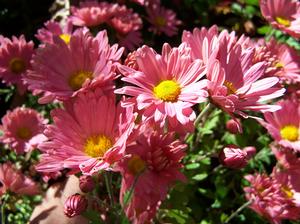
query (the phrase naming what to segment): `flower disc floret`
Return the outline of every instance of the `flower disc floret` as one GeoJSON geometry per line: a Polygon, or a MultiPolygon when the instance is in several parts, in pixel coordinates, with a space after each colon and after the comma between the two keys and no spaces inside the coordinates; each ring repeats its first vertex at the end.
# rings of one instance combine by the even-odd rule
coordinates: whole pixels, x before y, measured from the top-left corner
{"type": "Polygon", "coordinates": [[[154,94],[157,98],[162,100],[166,102],[175,102],[177,101],[181,91],[180,85],[176,82],[172,80],[166,80],[161,82],[156,86],[154,88],[154,94]]]}
{"type": "Polygon", "coordinates": [[[62,34],[58,36],[67,44],[71,43],[70,42],[71,36],[70,34],[62,34]]]}
{"type": "Polygon", "coordinates": [[[294,125],[287,125],[282,128],[281,127],[280,133],[282,138],[293,142],[293,141],[297,141],[298,140],[299,132],[298,128],[294,125]]]}
{"type": "Polygon", "coordinates": [[[97,135],[89,137],[86,141],[84,148],[85,153],[90,156],[95,158],[98,157],[103,157],[106,151],[112,147],[113,146],[113,142],[110,138],[106,136],[101,134],[102,135],[97,135]]]}
{"type": "Polygon", "coordinates": [[[83,71],[79,71],[72,75],[69,80],[68,83],[72,90],[76,91],[80,89],[85,81],[88,79],[92,79],[93,77],[93,73],[91,72],[83,71]]]}
{"type": "Polygon", "coordinates": [[[20,139],[24,140],[28,140],[29,139],[32,137],[32,133],[29,128],[25,127],[20,127],[17,131],[17,135],[20,139]]]}
{"type": "Polygon", "coordinates": [[[18,57],[14,57],[16,58],[12,58],[9,63],[9,67],[11,71],[12,72],[16,74],[18,74],[24,72],[26,69],[26,65],[23,59],[22,59],[18,57]]]}
{"type": "Polygon", "coordinates": [[[141,173],[146,169],[146,165],[144,161],[144,159],[143,161],[139,155],[133,155],[129,160],[127,166],[128,166],[128,170],[129,170],[131,174],[136,175],[140,174],[141,173]]]}
{"type": "Polygon", "coordinates": [[[282,17],[279,17],[279,16],[274,19],[280,24],[286,27],[288,27],[292,24],[291,23],[289,20],[282,17]]]}

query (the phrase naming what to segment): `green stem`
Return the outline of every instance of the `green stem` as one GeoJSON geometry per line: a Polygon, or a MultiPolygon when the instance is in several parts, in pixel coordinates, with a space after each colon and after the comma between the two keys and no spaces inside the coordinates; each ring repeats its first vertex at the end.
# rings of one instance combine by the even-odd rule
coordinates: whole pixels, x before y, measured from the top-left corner
{"type": "Polygon", "coordinates": [[[2,201],[1,210],[1,223],[4,224],[6,223],[5,220],[6,222],[5,213],[6,200],[5,199],[2,201]]]}
{"type": "Polygon", "coordinates": [[[201,112],[196,119],[194,123],[195,127],[197,127],[200,122],[213,107],[213,104],[209,103],[206,105],[206,106],[201,112]]]}
{"type": "Polygon", "coordinates": [[[267,34],[266,39],[266,41],[269,41],[274,34],[275,34],[276,30],[276,29],[271,28],[271,31],[267,34]]]}
{"type": "Polygon", "coordinates": [[[110,201],[111,207],[115,206],[114,205],[114,199],[112,190],[111,175],[109,172],[105,172],[104,174],[105,182],[106,186],[110,201]]]}
{"type": "Polygon", "coordinates": [[[124,207],[129,203],[131,198],[136,184],[140,175],[137,175],[135,178],[133,183],[130,189],[129,194],[127,198],[125,198],[124,203],[124,207]]]}
{"type": "Polygon", "coordinates": [[[225,220],[224,224],[230,223],[229,222],[229,221],[239,214],[241,211],[252,203],[252,200],[250,200],[245,203],[234,212],[225,220]]]}

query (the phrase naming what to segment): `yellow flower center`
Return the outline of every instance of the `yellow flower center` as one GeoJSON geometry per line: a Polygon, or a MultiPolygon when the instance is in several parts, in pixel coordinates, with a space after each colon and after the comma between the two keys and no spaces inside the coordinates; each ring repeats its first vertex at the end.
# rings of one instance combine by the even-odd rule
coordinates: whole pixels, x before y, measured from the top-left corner
{"type": "Polygon", "coordinates": [[[93,75],[93,73],[92,72],[80,71],[78,72],[77,72],[70,77],[68,83],[71,88],[71,89],[75,91],[80,89],[85,81],[88,79],[92,79],[93,75]]]}
{"type": "Polygon", "coordinates": [[[160,27],[162,27],[166,25],[166,19],[164,17],[158,16],[155,18],[155,24],[160,27]]]}
{"type": "Polygon", "coordinates": [[[293,125],[287,125],[282,128],[281,127],[280,133],[282,138],[289,141],[297,141],[299,136],[299,131],[297,127],[293,125]]]}
{"type": "Polygon", "coordinates": [[[284,66],[285,65],[281,62],[277,62],[275,65],[276,68],[283,68],[284,66]]]}
{"type": "Polygon", "coordinates": [[[27,140],[31,138],[32,134],[29,128],[25,127],[21,127],[20,128],[19,127],[17,131],[17,135],[20,139],[24,140],[27,140]]]}
{"type": "Polygon", "coordinates": [[[286,196],[286,197],[290,199],[293,198],[294,194],[288,186],[283,186],[282,188],[281,186],[281,190],[286,196]]]}
{"type": "Polygon", "coordinates": [[[62,34],[58,36],[67,44],[69,44],[71,37],[71,35],[67,34],[62,34]]]}
{"type": "Polygon", "coordinates": [[[286,27],[288,27],[292,24],[291,23],[289,20],[282,17],[276,17],[275,19],[277,22],[278,23],[286,27]]]}
{"type": "Polygon", "coordinates": [[[176,102],[178,99],[179,94],[180,96],[181,89],[178,83],[172,80],[166,80],[161,82],[156,86],[153,88],[154,94],[157,98],[162,100],[166,102],[176,102]]]}
{"type": "Polygon", "coordinates": [[[129,160],[127,165],[130,172],[134,175],[140,174],[140,173],[144,171],[146,167],[145,162],[140,158],[141,157],[137,155],[133,155],[129,160]]]}
{"type": "Polygon", "coordinates": [[[9,67],[11,71],[12,72],[18,74],[25,71],[26,67],[24,60],[20,58],[17,57],[12,59],[9,62],[9,67]]]}
{"type": "Polygon", "coordinates": [[[84,152],[88,155],[95,158],[99,157],[103,157],[107,150],[111,148],[113,145],[113,143],[111,139],[110,138],[106,136],[101,134],[102,135],[95,135],[88,138],[84,146],[84,152]]]}
{"type": "Polygon", "coordinates": [[[225,80],[224,83],[224,84],[227,88],[228,94],[236,94],[234,93],[238,90],[234,87],[233,83],[225,80]]]}

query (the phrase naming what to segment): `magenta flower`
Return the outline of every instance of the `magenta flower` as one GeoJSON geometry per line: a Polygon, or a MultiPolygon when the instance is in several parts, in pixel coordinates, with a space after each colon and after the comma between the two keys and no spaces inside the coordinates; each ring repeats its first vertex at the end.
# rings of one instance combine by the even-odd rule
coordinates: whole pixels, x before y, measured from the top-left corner
{"type": "Polygon", "coordinates": [[[79,215],[87,209],[88,205],[88,200],[83,196],[79,194],[75,194],[68,197],[64,204],[64,213],[67,217],[71,218],[75,216],[79,215]]]}
{"type": "Polygon", "coordinates": [[[259,121],[268,131],[274,139],[277,142],[281,145],[295,150],[296,151],[300,151],[300,106],[298,102],[293,100],[284,100],[277,103],[282,109],[272,113],[264,113],[265,121],[259,121]]]}
{"type": "Polygon", "coordinates": [[[118,49],[117,45],[110,46],[108,43],[108,39],[106,31],[99,32],[95,38],[89,33],[81,29],[79,29],[71,36],[69,44],[68,44],[59,37],[54,37],[54,43],[38,49],[32,63],[33,69],[27,76],[25,80],[34,94],[44,93],[44,96],[39,99],[39,103],[47,103],[57,99],[63,101],[68,99],[89,86],[99,84],[106,86],[114,85],[112,82],[115,77],[113,66],[121,57],[123,49],[118,49]]]}
{"type": "Polygon", "coordinates": [[[32,41],[26,42],[25,38],[22,34],[19,38],[13,36],[11,41],[9,38],[0,37],[0,77],[4,83],[7,83],[8,85],[17,84],[18,90],[22,95],[26,91],[26,87],[22,79],[27,72],[31,68],[30,61],[34,52],[34,44],[32,41]]]}
{"type": "Polygon", "coordinates": [[[134,119],[131,107],[124,109],[115,106],[115,100],[102,95],[101,91],[96,89],[93,91],[87,91],[81,93],[71,101],[66,102],[64,105],[65,109],[56,109],[52,111],[51,115],[55,123],[47,127],[45,134],[50,140],[40,145],[40,148],[43,153],[41,161],[36,170],[42,172],[53,172],[68,168],[73,172],[77,172],[81,170],[84,175],[91,175],[101,170],[111,170],[114,163],[122,158],[126,145],[126,141],[134,126],[134,119]]]}
{"type": "Polygon", "coordinates": [[[114,4],[106,2],[91,1],[87,1],[85,2],[80,2],[80,4],[79,8],[72,6],[71,9],[71,13],[70,20],[72,21],[73,25],[80,26],[84,26],[91,27],[99,25],[105,23],[114,16],[119,6],[118,4],[114,4]]]}
{"type": "Polygon", "coordinates": [[[176,14],[173,10],[169,9],[167,9],[159,4],[160,3],[154,3],[146,7],[146,9],[148,16],[148,20],[152,25],[149,29],[149,31],[154,32],[154,33],[159,35],[163,33],[169,37],[176,35],[178,31],[178,26],[181,25],[181,21],[176,18],[176,14]]]}
{"type": "Polygon", "coordinates": [[[174,133],[160,134],[157,132],[153,132],[147,136],[145,135],[140,135],[135,144],[133,144],[127,147],[126,151],[128,155],[118,164],[118,169],[121,173],[123,177],[120,194],[120,203],[123,204],[127,217],[134,223],[145,223],[150,221],[155,215],[160,203],[164,200],[167,195],[168,189],[178,180],[185,181],[185,177],[179,170],[182,166],[180,162],[184,155],[184,150],[187,146],[176,139],[174,142],[174,133]],[[124,205],[124,194],[132,188],[136,178],[133,195],[129,203],[124,205]]]}
{"type": "Polygon", "coordinates": [[[10,163],[3,163],[5,164],[0,164],[0,181],[2,185],[0,188],[0,196],[1,196],[8,191],[18,194],[23,195],[34,195],[39,193],[40,191],[38,185],[30,178],[23,175],[20,171],[16,170],[14,166],[10,163]]]}
{"type": "Polygon", "coordinates": [[[162,56],[158,54],[151,48],[144,46],[136,51],[135,57],[139,70],[135,70],[126,66],[120,66],[120,69],[125,76],[123,80],[136,86],[126,86],[114,92],[133,96],[137,103],[138,110],[142,111],[144,121],[150,119],[160,123],[163,127],[167,118],[172,127],[179,123],[183,125],[189,123],[191,118],[195,119],[195,114],[190,107],[196,104],[205,101],[207,96],[207,91],[203,90],[207,82],[204,80],[198,81],[205,75],[205,68],[199,60],[192,61],[189,55],[189,50],[184,43],[177,48],[171,48],[168,44],[164,44],[162,52],[162,56]]]}
{"type": "Polygon", "coordinates": [[[227,167],[235,169],[239,169],[244,168],[247,164],[247,153],[239,148],[238,146],[233,145],[229,145],[223,148],[219,155],[219,159],[222,164],[227,167]]]}
{"type": "Polygon", "coordinates": [[[46,140],[46,138],[43,134],[44,129],[47,122],[38,112],[32,109],[19,107],[12,111],[8,111],[6,115],[2,119],[2,126],[0,126],[0,130],[4,133],[0,138],[0,141],[5,144],[8,144],[17,154],[21,154],[29,151],[37,147],[38,145],[46,140]]]}
{"type": "Polygon", "coordinates": [[[260,0],[260,4],[261,12],[264,17],[272,26],[281,30],[296,38],[300,38],[300,5],[299,1],[295,0],[260,0]]]}

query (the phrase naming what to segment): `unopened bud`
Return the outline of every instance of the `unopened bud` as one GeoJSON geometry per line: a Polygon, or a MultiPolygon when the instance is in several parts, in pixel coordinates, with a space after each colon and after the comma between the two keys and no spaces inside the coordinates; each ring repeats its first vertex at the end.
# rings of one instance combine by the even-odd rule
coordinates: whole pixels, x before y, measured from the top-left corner
{"type": "Polygon", "coordinates": [[[125,58],[124,65],[125,65],[136,70],[140,69],[139,68],[138,65],[136,61],[136,51],[134,51],[128,54],[126,60],[125,58]]]}
{"type": "Polygon", "coordinates": [[[229,145],[226,147],[220,152],[219,157],[220,162],[225,166],[231,168],[236,169],[240,169],[246,166],[247,164],[247,153],[241,150],[241,149],[234,145],[229,145]]]}
{"type": "Polygon", "coordinates": [[[256,153],[256,148],[253,146],[248,146],[244,148],[243,147],[243,151],[247,153],[247,158],[248,160],[254,157],[256,153]]]}
{"type": "Polygon", "coordinates": [[[90,192],[94,189],[95,185],[93,178],[90,176],[82,175],[84,176],[80,176],[79,181],[79,186],[82,192],[86,193],[90,192]]]}
{"type": "Polygon", "coordinates": [[[238,122],[232,119],[231,119],[227,121],[226,124],[226,128],[231,134],[235,134],[239,133],[239,124],[237,123],[238,122]]]}
{"type": "Polygon", "coordinates": [[[68,197],[64,205],[64,214],[68,217],[70,218],[81,214],[81,213],[85,211],[88,205],[88,203],[87,199],[83,196],[79,194],[75,194],[73,195],[68,197]]]}

